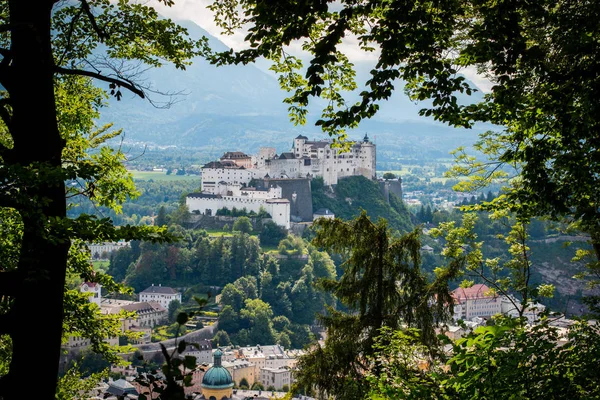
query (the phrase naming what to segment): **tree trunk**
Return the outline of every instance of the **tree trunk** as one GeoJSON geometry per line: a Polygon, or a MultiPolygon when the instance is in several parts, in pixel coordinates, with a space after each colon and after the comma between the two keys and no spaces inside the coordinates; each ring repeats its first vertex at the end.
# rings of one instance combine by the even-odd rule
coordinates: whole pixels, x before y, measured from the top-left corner
{"type": "Polygon", "coordinates": [[[9,67],[10,80],[7,86],[13,113],[10,130],[14,143],[10,157],[4,160],[7,167],[24,168],[24,174],[35,168],[37,181],[24,179],[19,186],[19,193],[25,194],[28,200],[17,206],[23,220],[24,228],[20,257],[17,269],[20,277],[19,290],[15,298],[12,310],[17,318],[12,332],[13,354],[8,375],[1,381],[0,396],[5,400],[32,397],[51,400],[55,395],[60,355],[63,313],[63,301],[67,254],[70,243],[67,238],[56,237],[48,223],[66,218],[66,208],[64,178],[58,172],[61,166],[61,156],[64,143],[58,131],[54,92],[50,23],[53,1],[47,0],[28,2],[20,0],[9,0],[11,32],[11,50],[12,61],[9,67]]]}

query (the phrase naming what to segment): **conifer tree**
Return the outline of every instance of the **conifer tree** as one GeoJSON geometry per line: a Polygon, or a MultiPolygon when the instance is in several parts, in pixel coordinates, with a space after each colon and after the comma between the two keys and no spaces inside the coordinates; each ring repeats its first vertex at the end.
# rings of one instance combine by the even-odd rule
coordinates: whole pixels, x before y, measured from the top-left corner
{"type": "Polygon", "coordinates": [[[334,294],[350,312],[344,312],[329,308],[328,314],[318,317],[328,332],[324,347],[319,346],[300,359],[296,390],[302,388],[308,391],[314,386],[319,392],[345,399],[363,399],[365,392],[364,371],[371,367],[365,363],[365,358],[373,353],[373,344],[382,327],[398,329],[404,326],[420,328],[423,342],[435,347],[436,339],[433,325],[449,316],[448,305],[452,303],[448,287],[448,279],[456,273],[455,267],[439,270],[435,281],[430,283],[420,269],[420,242],[418,229],[400,237],[392,235],[384,219],[373,223],[363,210],[361,215],[352,221],[346,222],[339,219],[329,220],[322,219],[316,222],[317,233],[313,244],[345,256],[345,261],[342,266],[344,271],[339,280],[323,279],[320,286],[334,294]]]}

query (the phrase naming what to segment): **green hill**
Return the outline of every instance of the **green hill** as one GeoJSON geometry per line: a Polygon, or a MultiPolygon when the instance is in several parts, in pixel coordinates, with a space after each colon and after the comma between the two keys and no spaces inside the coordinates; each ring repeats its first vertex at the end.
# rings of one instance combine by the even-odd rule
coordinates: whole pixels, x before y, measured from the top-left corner
{"type": "Polygon", "coordinates": [[[322,179],[318,178],[311,181],[313,209],[327,208],[333,212],[335,216],[344,219],[350,219],[359,215],[362,209],[366,211],[369,217],[374,221],[380,218],[386,218],[391,228],[401,231],[410,231],[413,227],[409,212],[400,198],[394,194],[390,194],[390,204],[386,201],[379,187],[379,183],[361,176],[353,176],[339,180],[338,184],[333,187],[333,191],[327,186],[325,186],[322,179]]]}

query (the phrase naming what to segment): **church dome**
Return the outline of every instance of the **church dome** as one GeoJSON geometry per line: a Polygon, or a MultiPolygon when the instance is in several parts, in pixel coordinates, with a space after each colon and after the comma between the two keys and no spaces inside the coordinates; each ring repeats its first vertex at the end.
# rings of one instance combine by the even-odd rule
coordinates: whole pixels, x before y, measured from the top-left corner
{"type": "Polygon", "coordinates": [[[224,389],[233,387],[233,382],[232,377],[229,371],[221,365],[221,361],[222,353],[218,348],[214,354],[214,362],[213,367],[209,368],[204,375],[202,381],[202,385],[204,388],[217,389],[224,389]]]}

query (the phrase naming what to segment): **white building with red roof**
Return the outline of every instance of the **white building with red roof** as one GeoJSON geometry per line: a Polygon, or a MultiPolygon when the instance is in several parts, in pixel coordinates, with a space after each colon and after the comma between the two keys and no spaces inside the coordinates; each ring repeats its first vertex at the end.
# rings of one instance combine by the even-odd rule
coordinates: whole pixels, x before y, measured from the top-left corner
{"type": "Polygon", "coordinates": [[[470,320],[475,317],[480,317],[484,318],[493,316],[502,312],[502,302],[500,297],[492,290],[484,284],[476,284],[468,288],[457,288],[451,293],[455,300],[454,313],[453,319],[458,320],[470,320]]]}

